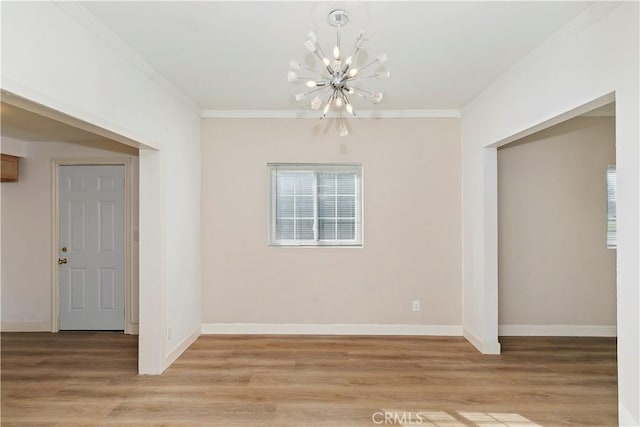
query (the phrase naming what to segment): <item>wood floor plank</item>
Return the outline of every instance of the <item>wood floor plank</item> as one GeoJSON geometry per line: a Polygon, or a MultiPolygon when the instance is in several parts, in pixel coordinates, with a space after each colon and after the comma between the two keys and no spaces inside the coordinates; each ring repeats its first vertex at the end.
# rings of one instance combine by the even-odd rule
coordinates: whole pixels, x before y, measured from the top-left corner
{"type": "Polygon", "coordinates": [[[73,427],[78,426],[145,426],[298,427],[302,426],[335,427],[375,426],[372,417],[396,416],[395,424],[459,427],[612,426],[617,425],[617,387],[616,340],[608,338],[571,338],[551,337],[501,338],[502,354],[498,356],[480,355],[464,338],[446,337],[241,336],[202,336],[161,376],[137,376],[137,337],[118,334],[88,333],[3,333],[1,337],[1,426],[73,427]]]}

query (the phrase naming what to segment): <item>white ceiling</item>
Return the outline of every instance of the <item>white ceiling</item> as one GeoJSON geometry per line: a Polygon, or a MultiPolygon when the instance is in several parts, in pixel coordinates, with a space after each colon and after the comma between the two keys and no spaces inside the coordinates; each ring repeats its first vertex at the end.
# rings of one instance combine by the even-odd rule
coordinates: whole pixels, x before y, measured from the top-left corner
{"type": "MultiPolygon", "coordinates": [[[[312,28],[320,35],[320,45],[329,52],[336,34],[326,21],[328,12],[336,8],[345,8],[352,20],[343,30],[342,45],[352,44],[358,31],[363,28],[370,38],[364,56],[374,57],[381,53],[388,53],[391,78],[387,80],[372,79],[365,87],[384,90],[385,98],[376,108],[387,110],[423,109],[459,109],[518,60],[589,6],[591,2],[408,2],[391,1],[367,2],[346,1],[338,2],[176,2],[151,1],[147,2],[83,2],[84,7],[201,108],[207,110],[291,110],[299,108],[292,95],[302,89],[286,81],[289,58],[313,60],[303,46],[308,30],[312,28]]],[[[355,107],[370,109],[365,103],[355,107]]]]}

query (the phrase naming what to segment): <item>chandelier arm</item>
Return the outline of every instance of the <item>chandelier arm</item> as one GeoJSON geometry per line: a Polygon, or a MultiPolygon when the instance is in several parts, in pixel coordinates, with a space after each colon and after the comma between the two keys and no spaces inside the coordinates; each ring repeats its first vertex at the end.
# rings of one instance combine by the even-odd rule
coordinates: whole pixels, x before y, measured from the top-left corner
{"type": "Polygon", "coordinates": [[[375,73],[377,74],[374,74],[366,76],[358,76],[358,79],[361,80],[375,78],[382,77],[378,74],[380,73],[375,73]]]}
{"type": "Polygon", "coordinates": [[[346,63],[345,61],[345,65],[342,71],[343,74],[347,73],[351,67],[351,65],[355,62],[356,56],[359,52],[360,51],[360,47],[356,46],[356,47],[352,55],[350,56],[351,60],[349,63],[346,63]]]}
{"type": "Polygon", "coordinates": [[[383,94],[380,92],[374,92],[368,91],[358,87],[352,86],[348,88],[354,93],[364,99],[370,102],[374,105],[379,103],[383,98],[383,94]]]}
{"type": "Polygon", "coordinates": [[[368,96],[374,96],[374,93],[354,86],[350,86],[349,88],[353,90],[353,94],[354,93],[365,99],[369,100],[368,96]]]}
{"type": "MultiPolygon", "coordinates": [[[[316,78],[312,77],[303,76],[299,76],[295,79],[298,81],[307,81],[311,80],[316,81],[316,78]]],[[[325,80],[320,80],[323,81],[327,81],[325,80]]]]}
{"type": "Polygon", "coordinates": [[[326,116],[329,110],[330,106],[334,99],[335,91],[334,89],[334,92],[330,95],[323,111],[323,114],[320,119],[322,120],[322,119],[326,118],[326,116]]]}
{"type": "MultiPolygon", "coordinates": [[[[345,106],[351,106],[351,113],[354,117],[356,116],[355,109],[354,111],[351,103],[345,93],[343,91],[343,96],[345,100],[345,106]]],[[[347,111],[349,111],[348,107],[347,109],[346,107],[347,111]]]]}
{"type": "Polygon", "coordinates": [[[327,65],[326,64],[324,60],[324,57],[326,57],[319,46],[318,46],[316,50],[317,51],[314,51],[315,54],[318,58],[329,74],[331,75],[332,71],[330,67],[327,65]],[[322,56],[321,54],[322,52],[322,56]]]}
{"type": "Polygon", "coordinates": [[[301,96],[301,98],[303,98],[311,94],[328,88],[328,86],[321,86],[302,93],[301,96]]]}
{"type": "Polygon", "coordinates": [[[316,43],[316,49],[314,52],[320,61],[325,67],[329,74],[330,75],[332,75],[332,70],[330,66],[323,60],[328,59],[319,44],[316,43]]]}
{"type": "Polygon", "coordinates": [[[303,68],[308,71],[314,73],[318,73],[318,70],[315,70],[303,64],[301,64],[302,68],[303,68]]]}
{"type": "Polygon", "coordinates": [[[296,71],[300,69],[303,69],[315,74],[316,73],[318,73],[318,70],[310,68],[305,64],[301,62],[299,62],[291,58],[290,63],[290,70],[292,71],[296,71]]]}
{"type": "Polygon", "coordinates": [[[338,49],[338,52],[339,54],[337,58],[334,59],[339,60],[340,60],[341,56],[340,41],[340,31],[341,25],[339,24],[338,23],[336,32],[337,36],[336,45],[338,49]]]}
{"type": "Polygon", "coordinates": [[[379,62],[378,59],[374,59],[374,60],[359,68],[360,72],[361,71],[369,67],[378,63],[379,62]]]}
{"type": "Polygon", "coordinates": [[[359,91],[354,91],[353,93],[359,96],[359,97],[368,101],[370,101],[368,97],[367,96],[363,94],[358,92],[359,91]]]}

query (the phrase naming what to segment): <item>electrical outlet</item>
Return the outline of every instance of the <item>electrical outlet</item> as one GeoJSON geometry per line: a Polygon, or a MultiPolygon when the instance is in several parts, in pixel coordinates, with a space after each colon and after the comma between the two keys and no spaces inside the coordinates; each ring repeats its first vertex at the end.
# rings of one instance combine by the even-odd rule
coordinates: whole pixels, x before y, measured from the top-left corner
{"type": "Polygon", "coordinates": [[[421,309],[420,304],[420,300],[413,300],[412,304],[412,308],[414,312],[419,312],[421,309]]]}

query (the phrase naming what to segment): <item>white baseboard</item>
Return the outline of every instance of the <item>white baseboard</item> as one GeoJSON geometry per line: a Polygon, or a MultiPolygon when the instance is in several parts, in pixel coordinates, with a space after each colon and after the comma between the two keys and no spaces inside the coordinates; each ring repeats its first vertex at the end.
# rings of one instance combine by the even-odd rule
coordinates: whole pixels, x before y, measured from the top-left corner
{"type": "Polygon", "coordinates": [[[560,336],[583,337],[617,337],[617,330],[616,326],[598,325],[499,325],[499,336],[560,336]]]}
{"type": "Polygon", "coordinates": [[[640,426],[640,418],[636,418],[632,415],[631,411],[627,409],[626,405],[622,402],[618,401],[618,420],[619,426],[625,426],[629,427],[640,426]]]}
{"type": "Polygon", "coordinates": [[[139,333],[139,323],[131,323],[126,326],[125,334],[134,335],[138,335],[139,333]]]}
{"type": "Polygon", "coordinates": [[[165,358],[163,370],[168,368],[192,343],[200,336],[202,328],[198,327],[178,344],[169,353],[165,358]]]}
{"type": "Polygon", "coordinates": [[[40,321],[36,322],[2,322],[0,325],[0,330],[3,332],[51,332],[51,325],[49,321],[40,321]]]}
{"type": "Polygon", "coordinates": [[[485,343],[480,340],[473,334],[469,330],[464,329],[463,334],[464,338],[472,344],[479,351],[483,354],[500,354],[501,348],[500,343],[496,341],[496,342],[485,343]]]}
{"type": "Polygon", "coordinates": [[[428,325],[406,324],[273,324],[251,323],[204,323],[202,327],[202,334],[207,334],[272,335],[408,335],[431,336],[462,336],[462,327],[458,325],[428,325]]]}

